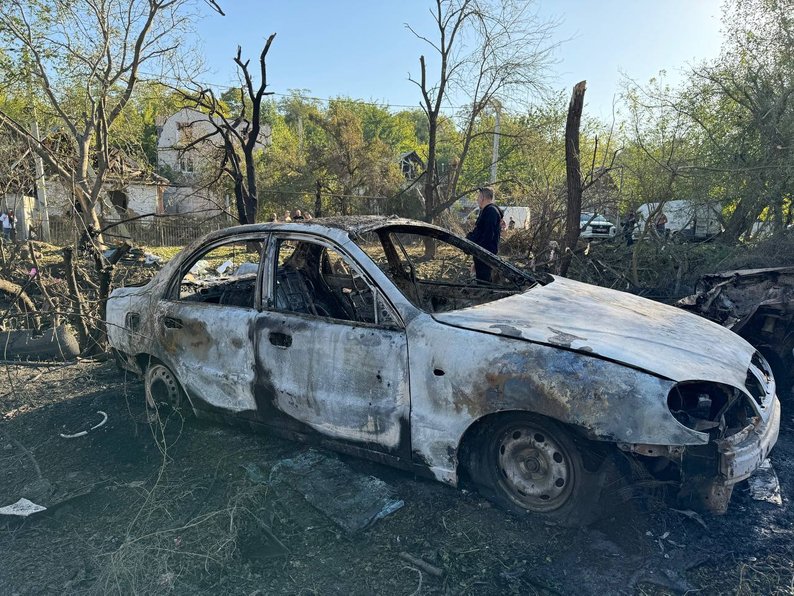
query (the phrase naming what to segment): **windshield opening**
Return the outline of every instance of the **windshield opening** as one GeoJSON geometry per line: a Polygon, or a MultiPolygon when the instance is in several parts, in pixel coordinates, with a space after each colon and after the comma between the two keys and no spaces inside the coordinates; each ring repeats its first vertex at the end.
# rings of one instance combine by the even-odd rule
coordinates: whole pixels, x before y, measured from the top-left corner
{"type": "Polygon", "coordinates": [[[537,283],[534,279],[483,250],[453,235],[438,230],[413,226],[394,226],[359,235],[354,239],[357,243],[415,307],[431,313],[441,313],[486,303],[522,292],[537,283]]]}

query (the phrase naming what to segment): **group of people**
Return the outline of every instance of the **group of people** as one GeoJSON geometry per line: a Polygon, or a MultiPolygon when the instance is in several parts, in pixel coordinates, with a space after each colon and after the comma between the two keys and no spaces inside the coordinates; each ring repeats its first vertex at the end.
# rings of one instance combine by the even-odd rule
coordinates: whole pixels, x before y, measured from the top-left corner
{"type": "Polygon", "coordinates": [[[279,219],[278,214],[274,212],[271,214],[268,220],[270,223],[283,222],[295,222],[312,220],[313,218],[309,212],[304,212],[299,209],[296,209],[291,212],[288,210],[285,211],[282,219],[279,219]]]}

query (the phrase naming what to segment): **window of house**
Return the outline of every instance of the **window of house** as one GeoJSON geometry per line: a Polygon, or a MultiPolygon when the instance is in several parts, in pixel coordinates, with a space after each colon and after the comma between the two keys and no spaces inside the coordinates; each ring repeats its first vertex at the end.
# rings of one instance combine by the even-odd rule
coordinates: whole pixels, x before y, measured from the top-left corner
{"type": "Polygon", "coordinates": [[[192,158],[188,156],[184,156],[180,158],[179,163],[180,171],[187,173],[194,173],[194,163],[192,158]]]}
{"type": "Polygon", "coordinates": [[[128,208],[128,199],[127,195],[124,191],[120,190],[114,190],[110,191],[109,195],[111,203],[119,213],[125,213],[128,208]]]}

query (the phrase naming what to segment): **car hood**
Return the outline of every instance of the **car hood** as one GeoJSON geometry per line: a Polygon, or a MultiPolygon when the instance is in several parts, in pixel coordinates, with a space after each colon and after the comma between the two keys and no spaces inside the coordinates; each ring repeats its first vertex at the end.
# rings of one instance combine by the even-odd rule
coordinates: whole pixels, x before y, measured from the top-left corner
{"type": "Polygon", "coordinates": [[[544,286],[536,286],[526,292],[486,304],[433,316],[436,320],[449,325],[560,347],[605,358],[676,381],[693,380],[711,381],[743,388],[754,348],[738,336],[717,324],[675,308],[629,294],[554,276],[554,281],[544,286]]]}

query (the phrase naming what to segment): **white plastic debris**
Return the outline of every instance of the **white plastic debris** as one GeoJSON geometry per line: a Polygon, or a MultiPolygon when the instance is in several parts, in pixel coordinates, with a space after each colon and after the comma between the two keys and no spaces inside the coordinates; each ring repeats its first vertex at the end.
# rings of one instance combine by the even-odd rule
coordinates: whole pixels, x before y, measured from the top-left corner
{"type": "Polygon", "coordinates": [[[204,275],[209,267],[208,261],[202,259],[198,261],[193,265],[189,271],[192,275],[197,276],[204,275]]]}
{"type": "Polygon", "coordinates": [[[144,256],[144,264],[148,266],[162,263],[162,257],[153,254],[145,251],[144,256]]]}
{"type": "Polygon", "coordinates": [[[10,505],[0,508],[0,515],[9,515],[23,517],[27,517],[33,514],[46,510],[46,507],[38,505],[25,498],[20,498],[18,501],[10,505]]]}
{"type": "Polygon", "coordinates": [[[97,411],[98,415],[102,416],[102,420],[98,424],[91,426],[89,430],[80,431],[80,432],[72,434],[60,433],[60,437],[67,439],[78,438],[87,435],[89,431],[95,430],[103,426],[107,422],[108,418],[107,414],[103,411],[97,411]]]}
{"type": "Polygon", "coordinates": [[[223,275],[229,268],[234,266],[234,264],[232,260],[227,260],[219,266],[216,270],[219,275],[223,275]]]}
{"type": "Polygon", "coordinates": [[[779,480],[773,467],[768,457],[761,464],[754,474],[748,481],[750,493],[751,497],[756,500],[769,502],[778,506],[783,506],[779,480]]]}

